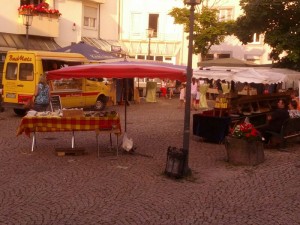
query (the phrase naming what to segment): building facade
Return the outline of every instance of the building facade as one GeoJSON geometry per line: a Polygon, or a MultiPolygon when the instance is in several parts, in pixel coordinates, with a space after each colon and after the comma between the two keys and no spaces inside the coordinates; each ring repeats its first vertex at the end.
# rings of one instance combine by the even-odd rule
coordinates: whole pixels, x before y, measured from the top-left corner
{"type": "Polygon", "coordinates": [[[173,7],[183,7],[183,0],[175,0],[171,1],[167,0],[154,0],[150,1],[132,0],[122,0],[120,3],[120,28],[121,26],[120,38],[127,48],[130,55],[137,59],[145,59],[166,62],[177,64],[182,64],[186,63],[185,57],[185,51],[184,44],[187,44],[186,38],[186,34],[184,34],[182,26],[174,24],[174,19],[170,16],[168,14],[173,7]]]}
{"type": "MultiPolygon", "coordinates": [[[[230,36],[226,37],[223,43],[219,45],[213,45],[206,59],[227,58],[234,58],[246,61],[249,61],[256,64],[268,64],[272,62],[269,56],[271,50],[270,46],[264,44],[264,34],[253,34],[253,41],[244,46],[235,36],[230,36]]],[[[224,21],[232,20],[236,20],[243,12],[239,4],[241,0],[204,0],[203,4],[209,7],[216,8],[219,10],[219,20],[224,21]]]]}
{"type": "MultiPolygon", "coordinates": [[[[26,27],[23,23],[23,15],[18,11],[19,7],[25,4],[33,4],[38,5],[43,0],[11,0],[8,4],[4,4],[0,9],[1,24],[0,29],[0,54],[2,62],[5,56],[5,52],[11,49],[24,49],[28,40],[28,48],[32,49],[49,51],[82,41],[107,51],[123,49],[126,54],[133,58],[159,61],[182,65],[187,65],[188,42],[187,34],[183,32],[183,26],[174,24],[174,19],[168,14],[173,7],[184,7],[183,0],[60,0],[46,0],[50,9],[58,9],[61,16],[47,15],[40,13],[34,13],[31,25],[26,27]],[[148,34],[149,28],[153,29],[153,35],[148,34]]],[[[271,49],[265,44],[263,35],[253,33],[253,42],[244,46],[235,36],[228,36],[221,45],[212,47],[207,59],[218,58],[235,58],[253,62],[259,64],[266,64],[271,62],[269,55],[271,49]]],[[[238,0],[203,0],[201,4],[219,9],[219,20],[236,19],[242,12],[238,0]]],[[[201,61],[200,56],[193,56],[193,67],[197,67],[197,62],[201,61]]],[[[202,10],[200,5],[196,10],[202,10]]]]}
{"type": "MultiPolygon", "coordinates": [[[[154,0],[150,1],[132,0],[120,0],[120,39],[126,46],[130,55],[138,59],[146,59],[174,63],[172,64],[186,65],[187,61],[188,47],[187,34],[183,32],[183,27],[175,24],[173,18],[168,15],[169,11],[174,7],[183,7],[183,0],[154,0]],[[150,28],[154,29],[153,35],[149,38],[146,30],[150,28]]],[[[234,36],[227,36],[222,44],[212,46],[209,53],[205,59],[201,59],[200,56],[193,56],[193,67],[197,67],[197,62],[204,60],[223,58],[234,58],[258,64],[268,64],[272,62],[269,56],[271,49],[268,45],[264,44],[264,36],[261,34],[253,34],[253,42],[244,45],[234,36]]],[[[228,20],[236,20],[243,12],[239,4],[240,0],[203,0],[201,4],[196,7],[196,10],[201,11],[202,6],[206,6],[219,9],[219,20],[225,21],[228,20]]]]}
{"type": "Polygon", "coordinates": [[[52,51],[65,46],[81,41],[85,41],[93,45],[106,51],[111,51],[113,46],[120,48],[119,37],[119,9],[118,7],[119,1],[115,0],[46,0],[48,12],[39,7],[44,0],[12,0],[7,4],[3,4],[0,10],[1,25],[0,30],[0,70],[2,74],[5,57],[7,51],[20,49],[52,51]],[[35,9],[29,7],[29,5],[33,5],[35,9]],[[25,16],[30,14],[30,18],[25,16]],[[26,24],[26,18],[28,19],[26,24]]]}

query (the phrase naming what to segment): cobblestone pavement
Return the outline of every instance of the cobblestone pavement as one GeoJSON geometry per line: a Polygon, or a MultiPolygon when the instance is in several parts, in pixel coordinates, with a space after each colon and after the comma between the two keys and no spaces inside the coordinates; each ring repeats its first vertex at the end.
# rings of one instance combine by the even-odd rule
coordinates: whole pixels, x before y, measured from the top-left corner
{"type": "MultiPolygon", "coordinates": [[[[37,138],[38,149],[31,153],[31,139],[23,135],[16,138],[16,130],[21,118],[16,116],[10,109],[0,114],[0,221],[0,225],[70,225],[115,224],[124,225],[128,224],[179,225],[191,224],[230,225],[300,225],[300,143],[290,143],[287,153],[269,149],[265,150],[266,161],[258,166],[234,166],[226,162],[226,153],[224,145],[202,142],[191,134],[189,165],[192,170],[192,177],[180,180],[169,179],[163,175],[166,162],[166,154],[168,146],[182,147],[184,109],[177,109],[178,98],[151,103],[132,104],[127,109],[127,134],[132,138],[136,147],[136,154],[121,154],[117,157],[110,153],[102,153],[98,159],[94,132],[79,132],[75,133],[77,147],[84,147],[88,154],[80,156],[68,156],[60,157],[55,155],[55,147],[71,147],[71,133],[38,133],[37,138]]],[[[103,152],[109,144],[108,135],[101,135],[100,147],[103,152]]],[[[121,115],[124,125],[124,105],[110,108],[117,110],[121,115]]]]}

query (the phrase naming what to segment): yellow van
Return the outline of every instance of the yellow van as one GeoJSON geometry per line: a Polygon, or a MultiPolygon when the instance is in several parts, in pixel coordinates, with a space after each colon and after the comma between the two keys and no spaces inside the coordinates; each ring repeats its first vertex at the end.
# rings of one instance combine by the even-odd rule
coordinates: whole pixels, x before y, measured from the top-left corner
{"type": "MultiPolygon", "coordinates": [[[[24,115],[26,112],[25,105],[33,95],[37,84],[39,80],[40,75],[47,71],[67,66],[79,65],[88,62],[86,58],[80,54],[74,53],[48,52],[44,51],[22,51],[8,51],[4,64],[2,83],[3,87],[2,94],[3,101],[1,105],[5,108],[13,108],[15,113],[19,115],[24,115]]],[[[60,95],[63,108],[78,107],[90,107],[94,106],[94,108],[100,110],[104,109],[109,98],[110,90],[110,86],[108,83],[98,79],[65,79],[50,81],[51,95],[60,95]]]]}
{"type": "Polygon", "coordinates": [[[110,86],[109,82],[104,80],[100,78],[84,78],[80,79],[65,79],[50,81],[51,95],[59,95],[61,100],[62,107],[67,108],[78,107],[83,108],[92,107],[96,110],[100,110],[104,109],[108,100],[110,91],[110,86]]]}

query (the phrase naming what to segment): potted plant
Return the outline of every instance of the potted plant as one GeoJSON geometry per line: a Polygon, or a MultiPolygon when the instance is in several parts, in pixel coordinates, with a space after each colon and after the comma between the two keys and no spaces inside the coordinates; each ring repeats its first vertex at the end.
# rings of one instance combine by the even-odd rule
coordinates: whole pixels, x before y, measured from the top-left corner
{"type": "Polygon", "coordinates": [[[228,162],[237,165],[256,165],[264,161],[264,152],[262,139],[261,135],[253,125],[247,121],[237,125],[232,129],[231,129],[228,137],[226,137],[225,144],[226,149],[227,153],[228,162]]]}
{"type": "Polygon", "coordinates": [[[31,5],[23,5],[18,8],[19,14],[19,15],[28,14],[33,14],[34,10],[34,8],[35,8],[33,4],[29,4],[31,5]]]}
{"type": "Polygon", "coordinates": [[[47,16],[55,18],[57,18],[61,16],[61,13],[56,9],[50,9],[48,4],[46,3],[44,3],[37,6],[32,5],[34,4],[27,5],[23,5],[18,8],[19,14],[19,15],[26,14],[38,15],[43,16],[47,16]]]}

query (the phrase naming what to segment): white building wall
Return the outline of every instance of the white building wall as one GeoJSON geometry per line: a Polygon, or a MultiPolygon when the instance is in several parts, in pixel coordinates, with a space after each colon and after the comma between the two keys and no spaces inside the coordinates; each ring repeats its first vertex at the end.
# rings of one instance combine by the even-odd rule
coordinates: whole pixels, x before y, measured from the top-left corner
{"type": "Polygon", "coordinates": [[[100,5],[100,38],[110,40],[118,40],[119,38],[119,12],[120,14],[119,7],[119,1],[123,1],[121,0],[107,0],[105,3],[100,5]]]}
{"type": "Polygon", "coordinates": [[[82,30],[82,23],[83,18],[82,16],[83,12],[82,7],[82,3],[81,1],[73,0],[69,0],[59,1],[55,0],[55,8],[59,10],[62,14],[62,15],[59,20],[60,26],[59,35],[60,36],[54,40],[62,47],[70,45],[73,42],[78,42],[81,40],[82,30]],[[73,26],[75,22],[75,27],[73,27],[73,26]]]}
{"type": "Polygon", "coordinates": [[[18,33],[18,22],[22,24],[22,20],[21,15],[19,18],[18,11],[19,10],[17,10],[20,4],[20,1],[18,0],[2,0],[3,2],[6,1],[6,3],[1,5],[0,10],[0,19],[1,23],[0,28],[0,32],[9,33],[18,33]]]}
{"type": "Polygon", "coordinates": [[[71,44],[71,42],[79,42],[82,37],[99,38],[111,40],[118,40],[118,20],[119,16],[118,5],[118,0],[101,1],[95,0],[91,1],[79,0],[63,0],[58,1],[56,0],[56,7],[62,14],[60,21],[60,37],[56,39],[57,43],[62,46],[66,46],[71,44]],[[98,13],[97,21],[95,29],[89,28],[84,27],[84,5],[97,8],[97,15],[98,13]],[[74,27],[74,22],[75,24],[75,30],[74,27]]]}

